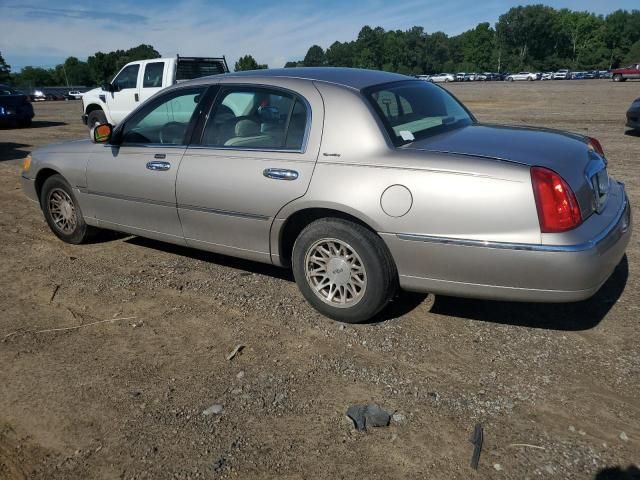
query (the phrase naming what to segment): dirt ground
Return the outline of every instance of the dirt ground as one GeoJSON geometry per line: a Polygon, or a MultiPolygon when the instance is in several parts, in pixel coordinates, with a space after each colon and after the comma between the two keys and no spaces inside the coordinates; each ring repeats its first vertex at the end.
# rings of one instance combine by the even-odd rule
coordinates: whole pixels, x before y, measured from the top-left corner
{"type": "MultiPolygon", "coordinates": [[[[287,271],[134,237],[113,236],[88,246],[64,245],[49,231],[37,206],[25,200],[18,183],[20,159],[38,145],[86,136],[78,101],[38,103],[33,128],[0,130],[0,479],[137,479],[238,478],[242,479],[541,478],[584,479],[637,478],[640,459],[639,245],[636,231],[623,262],[598,294],[587,302],[567,305],[536,305],[439,298],[431,314],[420,307],[422,297],[404,294],[375,322],[365,325],[342,325],[320,316],[305,303],[287,271]],[[350,404],[372,402],[398,414],[389,426],[358,434],[344,414],[350,404]],[[484,445],[477,474],[469,466],[473,448],[469,440],[476,422],[484,426],[484,445]],[[84,325],[108,319],[114,320],[64,331],[36,331],[84,325]],[[214,403],[223,406],[221,414],[202,415],[214,403]],[[233,360],[225,359],[237,344],[245,347],[233,360]]],[[[639,82],[546,82],[453,84],[449,87],[482,121],[537,125],[587,133],[600,139],[608,155],[610,172],[625,183],[635,212],[640,210],[640,135],[625,133],[624,112],[640,92],[639,82]]]]}

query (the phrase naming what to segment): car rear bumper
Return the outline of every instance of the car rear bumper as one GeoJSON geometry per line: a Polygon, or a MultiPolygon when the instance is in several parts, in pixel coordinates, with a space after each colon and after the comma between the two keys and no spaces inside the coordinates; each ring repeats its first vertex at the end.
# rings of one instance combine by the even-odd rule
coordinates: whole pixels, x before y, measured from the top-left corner
{"type": "MultiPolygon", "coordinates": [[[[381,233],[398,267],[400,286],[406,290],[458,296],[500,300],[546,302],[567,302],[583,300],[595,294],[612,273],[623,257],[631,235],[632,227],[631,211],[624,189],[621,185],[616,198],[611,198],[607,209],[612,209],[606,218],[611,220],[599,233],[574,244],[520,244],[401,234],[381,233]]],[[[602,221],[606,217],[586,219],[585,223],[602,221]]]]}

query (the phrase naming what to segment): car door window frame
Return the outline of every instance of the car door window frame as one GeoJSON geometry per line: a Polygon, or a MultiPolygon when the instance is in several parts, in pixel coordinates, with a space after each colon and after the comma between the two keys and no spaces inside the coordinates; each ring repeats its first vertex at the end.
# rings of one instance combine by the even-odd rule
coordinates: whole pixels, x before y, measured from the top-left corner
{"type": "Polygon", "coordinates": [[[202,116],[204,120],[200,126],[194,133],[198,133],[197,137],[192,138],[192,142],[188,147],[226,151],[273,152],[305,154],[307,149],[311,129],[312,115],[311,105],[305,97],[297,92],[278,86],[262,84],[238,84],[234,83],[230,84],[219,85],[216,92],[207,114],[202,116]],[[305,109],[305,129],[301,146],[300,148],[269,147],[252,147],[234,146],[214,145],[203,143],[207,122],[215,112],[215,110],[222,102],[227,94],[237,91],[244,91],[248,89],[275,91],[279,91],[292,97],[291,109],[288,117],[285,132],[285,142],[290,125],[292,114],[296,101],[300,101],[305,109]]]}
{"type": "Polygon", "coordinates": [[[112,136],[112,140],[108,145],[112,147],[133,147],[156,148],[186,148],[192,139],[194,133],[199,125],[204,112],[209,110],[209,105],[212,101],[216,89],[208,85],[190,85],[184,87],[173,89],[154,98],[149,102],[145,103],[139,110],[135,110],[128,115],[116,128],[112,136]],[[128,143],[122,142],[122,138],[126,125],[130,122],[134,120],[147,115],[161,104],[166,102],[169,96],[173,98],[180,96],[180,92],[197,89],[202,88],[201,97],[192,114],[183,137],[183,142],[179,144],[147,143],[128,143]]]}

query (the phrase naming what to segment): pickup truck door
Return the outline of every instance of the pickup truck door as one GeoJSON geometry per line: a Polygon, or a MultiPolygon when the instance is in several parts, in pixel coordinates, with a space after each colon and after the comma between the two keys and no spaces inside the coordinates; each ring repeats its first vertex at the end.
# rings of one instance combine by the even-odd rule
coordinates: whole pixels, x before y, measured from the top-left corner
{"type": "Polygon", "coordinates": [[[125,117],[139,105],[138,90],[138,78],[140,74],[140,63],[133,63],[127,65],[119,72],[111,83],[114,90],[113,92],[106,92],[106,102],[112,121],[116,124],[120,123],[125,117]]]}
{"type": "Polygon", "coordinates": [[[173,83],[171,79],[172,72],[169,72],[169,62],[163,61],[149,61],[143,65],[143,69],[140,87],[139,88],[139,101],[143,102],[167,86],[173,83]]]}
{"type": "Polygon", "coordinates": [[[199,106],[206,86],[174,89],[160,96],[138,111],[116,130],[113,145],[105,145],[103,149],[91,157],[87,169],[87,196],[90,215],[98,219],[98,224],[117,230],[182,244],[184,240],[176,205],[175,188],[176,178],[191,130],[200,115],[199,106]]]}
{"type": "Polygon", "coordinates": [[[305,82],[291,81],[297,92],[256,85],[226,85],[220,88],[198,142],[189,146],[181,163],[176,186],[178,209],[187,245],[203,249],[271,263],[269,240],[273,220],[283,206],[306,193],[319,152],[324,112],[322,100],[316,87],[305,82]]]}

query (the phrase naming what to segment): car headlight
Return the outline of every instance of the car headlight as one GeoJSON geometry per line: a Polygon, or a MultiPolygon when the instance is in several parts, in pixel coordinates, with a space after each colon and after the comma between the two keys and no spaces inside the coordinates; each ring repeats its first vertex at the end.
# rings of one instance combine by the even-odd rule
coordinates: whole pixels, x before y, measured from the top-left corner
{"type": "Polygon", "coordinates": [[[32,157],[30,154],[25,157],[22,164],[22,168],[23,172],[28,172],[28,171],[30,168],[32,157]]]}

